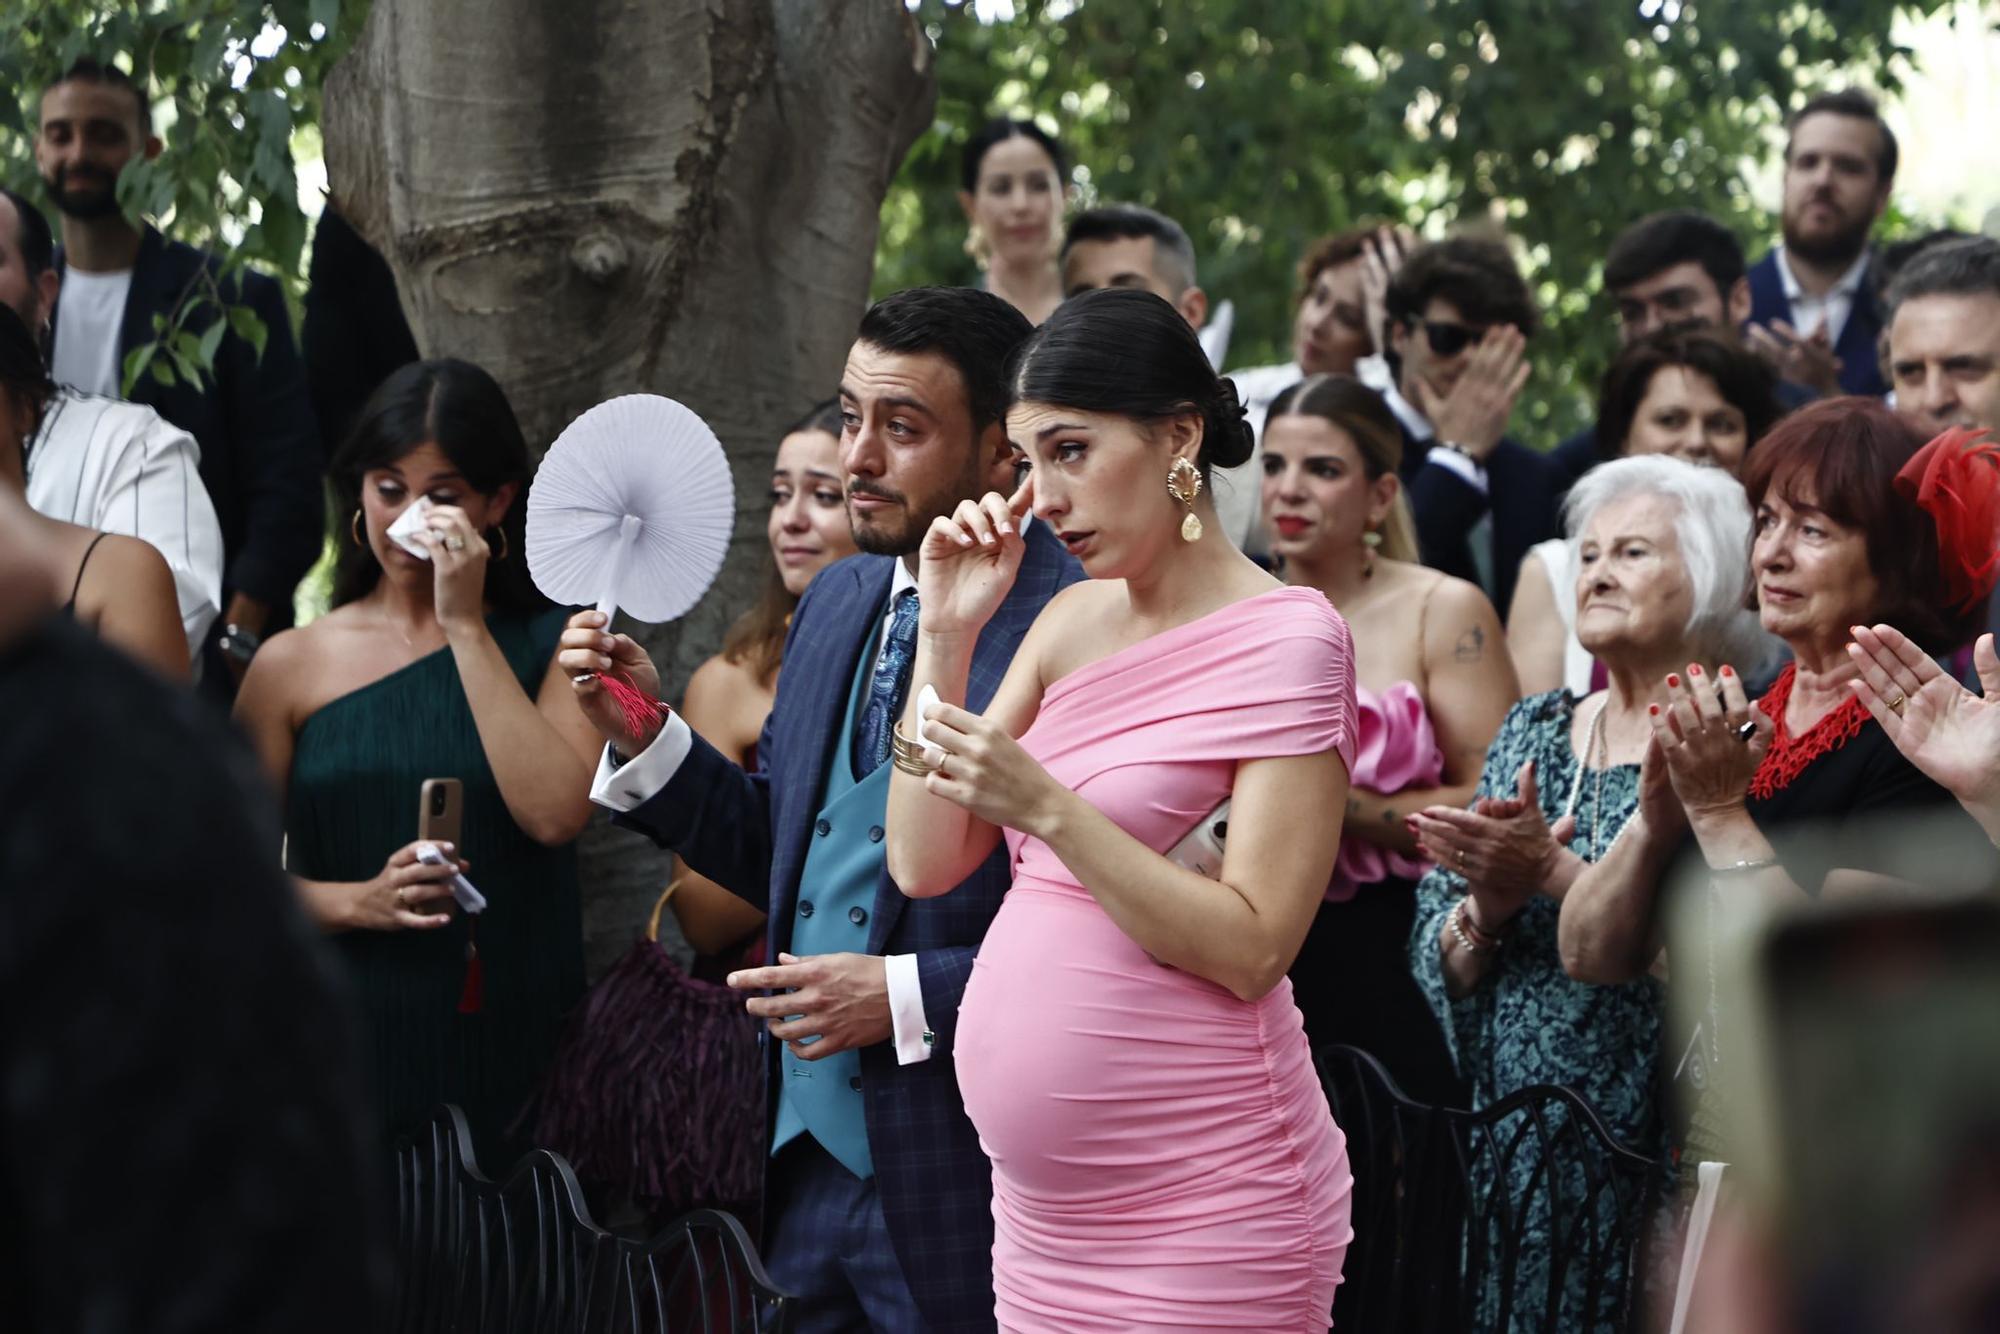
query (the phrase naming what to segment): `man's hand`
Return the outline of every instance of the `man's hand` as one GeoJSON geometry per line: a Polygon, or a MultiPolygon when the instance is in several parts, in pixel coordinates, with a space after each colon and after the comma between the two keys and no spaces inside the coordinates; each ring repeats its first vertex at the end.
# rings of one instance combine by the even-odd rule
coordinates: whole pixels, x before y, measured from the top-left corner
{"type": "Polygon", "coordinates": [[[749,1014],[764,1019],[772,1036],[788,1044],[796,1058],[809,1061],[890,1040],[894,1033],[883,957],[848,953],[801,957],[780,953],[778,965],[731,972],[726,984],[740,991],[776,990],[787,994],[751,997],[745,1002],[749,1014]]]}
{"type": "Polygon", "coordinates": [[[648,654],[627,635],[609,633],[605,614],[589,609],[571,616],[560,638],[557,663],[569,677],[580,708],[599,733],[619,754],[629,760],[645,751],[659,735],[661,720],[643,724],[636,733],[622,710],[598,677],[615,669],[643,694],[660,699],[661,679],[648,654]]]}
{"type": "Polygon", "coordinates": [[[1418,406],[1434,427],[1438,439],[1461,445],[1478,461],[1484,463],[1504,436],[1513,410],[1533,368],[1524,360],[1526,337],[1514,326],[1499,326],[1486,330],[1460,377],[1445,396],[1439,398],[1424,381],[1418,379],[1418,406]]]}
{"type": "MultiPolygon", "coordinates": [[[[238,591],[230,597],[216,630],[219,634],[221,626],[234,625],[261,639],[270,620],[270,609],[267,604],[238,591]]],[[[240,685],[247,671],[248,663],[228,654],[223,654],[225,663],[236,684],[240,685]]]]}
{"type": "Polygon", "coordinates": [[[1823,397],[1837,396],[1842,392],[1838,377],[1845,363],[1832,352],[1831,341],[1824,323],[1811,337],[1802,336],[1787,321],[1775,320],[1768,326],[1750,325],[1746,331],[1749,345],[1781,378],[1804,387],[1823,397]]]}

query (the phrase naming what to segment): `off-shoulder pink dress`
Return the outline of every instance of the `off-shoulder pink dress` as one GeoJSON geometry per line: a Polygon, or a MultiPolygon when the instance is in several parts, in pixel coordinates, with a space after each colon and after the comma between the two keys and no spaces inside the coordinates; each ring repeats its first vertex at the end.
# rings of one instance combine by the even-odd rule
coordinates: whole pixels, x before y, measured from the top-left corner
{"type": "MultiPolygon", "coordinates": [[[[1348,1241],[1351,1180],[1343,1142],[1315,1074],[1288,980],[1255,1003],[1150,958],[1110,918],[1045,843],[1008,831],[1014,882],[982,945],[961,1007],[955,1054],[964,1102],[994,1167],[994,1276],[999,1326],[1013,1332],[1255,1329],[1279,1334],[1325,1330],[1348,1241]]],[[[1230,794],[1239,761],[1335,750],[1351,765],[1355,725],[1351,643],[1344,623],[1317,590],[1286,587],[1240,602],[1089,664],[1052,685],[1022,743],[1050,772],[1151,848],[1167,851],[1230,794]]]]}

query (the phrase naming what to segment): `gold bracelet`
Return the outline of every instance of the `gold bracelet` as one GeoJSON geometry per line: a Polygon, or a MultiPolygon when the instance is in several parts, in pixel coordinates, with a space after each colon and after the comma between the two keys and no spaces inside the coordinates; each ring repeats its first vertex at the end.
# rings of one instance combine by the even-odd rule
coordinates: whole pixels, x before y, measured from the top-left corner
{"type": "Polygon", "coordinates": [[[925,747],[919,742],[913,741],[903,730],[902,724],[899,719],[892,726],[891,760],[897,770],[920,778],[928,776],[935,768],[925,760],[925,747]]]}

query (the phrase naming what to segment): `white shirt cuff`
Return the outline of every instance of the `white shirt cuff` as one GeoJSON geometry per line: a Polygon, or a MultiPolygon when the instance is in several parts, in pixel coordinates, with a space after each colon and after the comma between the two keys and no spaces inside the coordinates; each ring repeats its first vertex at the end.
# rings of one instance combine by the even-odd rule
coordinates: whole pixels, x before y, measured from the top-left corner
{"type": "Polygon", "coordinates": [[[591,801],[614,811],[630,812],[651,799],[671,781],[691,749],[693,733],[677,712],[669,712],[659,733],[652,744],[639,755],[620,764],[614,761],[611,746],[604,748],[590,794],[591,801]]]}
{"type": "Polygon", "coordinates": [[[927,1061],[932,1055],[931,1037],[924,1010],[917,956],[912,953],[885,956],[886,981],[892,1017],[893,1042],[898,1064],[906,1065],[927,1061]]]}
{"type": "Polygon", "coordinates": [[[1442,467],[1456,474],[1479,491],[1483,495],[1488,493],[1489,487],[1486,469],[1470,457],[1457,451],[1438,445],[1431,448],[1427,457],[1428,462],[1442,467]]]}

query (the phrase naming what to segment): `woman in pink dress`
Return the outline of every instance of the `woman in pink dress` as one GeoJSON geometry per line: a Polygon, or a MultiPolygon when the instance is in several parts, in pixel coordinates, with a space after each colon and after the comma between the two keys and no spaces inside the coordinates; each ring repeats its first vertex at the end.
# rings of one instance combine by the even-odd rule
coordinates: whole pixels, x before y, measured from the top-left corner
{"type": "Polygon", "coordinates": [[[1353,749],[1352,653],[1346,626],[1318,590],[1283,586],[1237,552],[1215,526],[1204,475],[1246,461],[1251,440],[1232,386],[1214,375],[1186,323],[1164,300],[1136,290],[1104,289],[1067,301],[1018,354],[1007,426],[1029,474],[1012,501],[992,494],[933,524],[920,553],[920,628],[910,705],[900,726],[887,823],[889,870],[911,896],[946,893],[1004,836],[1014,856],[1014,884],[984,942],[957,1017],[956,1066],[966,1106],[994,1166],[996,1317],[1005,1331],[1325,1330],[1351,1229],[1345,1144],[1319,1087],[1286,975],[1334,870],[1353,749]],[[1058,594],[1027,633],[985,716],[961,709],[974,643],[1012,584],[1029,506],[1094,576],[1058,594]],[[1226,800],[1226,839],[1219,853],[1207,839],[1226,800]],[[942,699],[919,718],[925,683],[942,699]]]}

